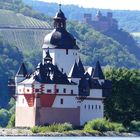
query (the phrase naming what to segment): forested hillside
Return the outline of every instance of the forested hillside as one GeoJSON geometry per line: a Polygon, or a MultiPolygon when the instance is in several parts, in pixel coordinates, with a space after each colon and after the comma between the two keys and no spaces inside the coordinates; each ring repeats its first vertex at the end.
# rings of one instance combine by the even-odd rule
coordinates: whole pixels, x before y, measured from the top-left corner
{"type": "MultiPolygon", "coordinates": [[[[34,28],[32,27],[39,28],[41,27],[46,28],[50,28],[52,24],[52,20],[48,17],[43,14],[34,11],[31,7],[26,5],[20,0],[16,0],[12,4],[13,0],[4,0],[0,2],[0,27],[6,27],[5,29],[1,28],[0,31],[0,56],[1,54],[0,63],[0,84],[1,88],[0,101],[0,108],[4,107],[9,110],[9,104],[8,106],[9,98],[7,84],[8,78],[15,75],[18,68],[20,64],[24,61],[27,66],[28,64],[28,70],[31,70],[37,63],[41,61],[42,54],[41,45],[42,47],[44,36],[51,30],[43,30],[27,29],[29,27],[34,28]],[[13,29],[7,28],[8,26],[17,27],[24,27],[25,29],[13,29]]],[[[83,61],[85,66],[94,66],[98,59],[103,67],[108,65],[116,67],[134,68],[139,69],[140,67],[139,49],[136,43],[133,39],[128,33],[121,30],[112,33],[108,32],[104,36],[102,33],[95,31],[91,28],[79,22],[75,21],[69,21],[76,15],[72,15],[75,8],[70,10],[68,15],[68,11],[63,7],[66,12],[66,16],[68,17],[67,28],[74,36],[77,40],[77,43],[80,48],[80,55],[83,61]],[[70,19],[69,14],[71,17],[70,19]]],[[[134,91],[137,95],[134,97],[139,97],[138,92],[139,94],[139,78],[137,79],[139,75],[139,71],[132,71],[119,69],[115,71],[115,76],[113,76],[113,70],[106,73],[107,78],[113,80],[113,90],[112,99],[108,104],[114,107],[117,105],[115,112],[116,116],[121,113],[122,115],[123,113],[124,106],[123,102],[131,99],[130,104],[127,104],[127,110],[133,102],[133,107],[129,113],[131,113],[138,108],[138,100],[136,103],[132,98],[133,94],[130,94],[134,91]],[[133,88],[125,88],[125,86],[128,86],[132,84],[133,88]],[[123,99],[120,105],[120,101],[114,99],[123,99]],[[138,86],[136,90],[134,89],[135,85],[138,86]],[[127,97],[126,94],[129,90],[129,94],[127,97]],[[122,98],[121,93],[125,94],[122,98]],[[129,80],[129,84],[127,84],[127,80],[129,80]],[[135,82],[130,81],[134,79],[135,82]],[[120,91],[119,94],[116,92],[120,91]],[[117,85],[117,90],[115,87],[117,85]],[[119,81],[119,84],[116,83],[119,81]],[[115,101],[115,105],[113,104],[115,101]]],[[[11,116],[13,112],[1,109],[0,112],[0,120],[4,120],[4,122],[1,121],[1,126],[6,126],[8,121],[11,116]]],[[[110,111],[112,111],[108,105],[107,108],[106,116],[114,120],[119,120],[119,118],[114,118],[114,115],[107,113],[110,111]]],[[[53,17],[58,9],[58,5],[51,7],[53,17]]],[[[49,10],[49,7],[46,7],[46,10],[49,10]]],[[[81,12],[77,11],[77,16],[79,12],[81,12]]],[[[12,104],[10,107],[14,106],[12,104]]]]}
{"type": "MultiPolygon", "coordinates": [[[[101,9],[101,11],[105,16],[108,11],[112,11],[114,16],[119,22],[120,27],[129,32],[140,32],[140,11],[136,11],[122,10],[113,10],[101,9]]],[[[93,13],[93,19],[98,9],[92,8],[84,8],[72,5],[63,5],[63,8],[65,12],[68,19],[73,20],[77,20],[81,21],[83,18],[83,14],[86,13],[93,13]]],[[[35,0],[22,0],[26,3],[32,6],[33,8],[34,9],[42,12],[45,13],[50,16],[53,16],[58,7],[58,4],[50,3],[46,3],[39,1],[35,0]]]]}
{"type": "Polygon", "coordinates": [[[17,47],[4,42],[2,37],[0,37],[0,57],[1,55],[0,60],[0,88],[1,86],[0,95],[0,108],[6,106],[7,106],[7,102],[9,101],[9,95],[7,94],[8,92],[7,86],[8,78],[13,76],[14,74],[15,76],[15,70],[19,69],[18,68],[18,67],[23,60],[23,58],[22,51],[21,53],[17,47]]]}

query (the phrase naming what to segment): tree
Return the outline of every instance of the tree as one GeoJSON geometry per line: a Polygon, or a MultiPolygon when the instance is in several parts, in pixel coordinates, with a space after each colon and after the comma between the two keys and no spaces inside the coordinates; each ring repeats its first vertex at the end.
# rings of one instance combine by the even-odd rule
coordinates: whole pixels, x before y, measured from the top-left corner
{"type": "Polygon", "coordinates": [[[1,109],[0,112],[0,126],[3,127],[7,126],[7,123],[10,117],[10,115],[8,111],[4,109],[1,109]]]}
{"type": "Polygon", "coordinates": [[[140,71],[136,70],[131,70],[118,68],[118,69],[113,68],[109,68],[105,70],[105,72],[106,78],[111,80],[112,82],[112,93],[105,101],[105,116],[113,121],[118,121],[122,122],[126,125],[129,125],[130,121],[133,120],[140,120],[140,101],[139,103],[140,95],[140,71]]]}

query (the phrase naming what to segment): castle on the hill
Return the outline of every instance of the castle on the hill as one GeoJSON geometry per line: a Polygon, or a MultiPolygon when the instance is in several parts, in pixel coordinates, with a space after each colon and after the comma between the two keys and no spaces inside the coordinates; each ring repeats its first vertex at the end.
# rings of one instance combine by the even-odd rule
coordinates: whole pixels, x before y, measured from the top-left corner
{"type": "Polygon", "coordinates": [[[106,16],[103,16],[100,10],[98,10],[96,14],[94,19],[92,21],[92,14],[86,13],[84,15],[84,23],[86,23],[95,29],[95,30],[103,32],[108,30],[111,29],[117,29],[118,27],[118,22],[117,20],[113,18],[113,14],[112,12],[108,12],[106,16]]]}
{"type": "Polygon", "coordinates": [[[66,18],[64,14],[60,8],[56,15],[53,19],[54,19],[54,28],[52,32],[46,35],[44,39],[44,43],[42,47],[43,52],[43,56],[41,62],[37,66],[34,71],[30,74],[28,73],[24,63],[20,67],[15,77],[16,91],[16,110],[15,127],[32,127],[37,125],[41,125],[57,123],[61,123],[68,122],[76,126],[82,125],[88,121],[93,119],[100,118],[104,118],[104,100],[106,96],[110,93],[111,87],[111,82],[104,77],[99,61],[96,64],[95,68],[90,67],[85,70],[81,61],[79,57],[78,52],[79,48],[76,43],[76,39],[66,30],[66,18]]]}

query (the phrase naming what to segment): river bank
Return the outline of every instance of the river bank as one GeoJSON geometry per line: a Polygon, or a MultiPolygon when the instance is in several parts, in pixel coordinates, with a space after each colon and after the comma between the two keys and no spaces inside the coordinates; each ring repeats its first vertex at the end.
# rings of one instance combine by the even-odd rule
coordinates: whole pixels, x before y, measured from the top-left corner
{"type": "Polygon", "coordinates": [[[15,128],[17,129],[13,128],[15,129],[0,128],[0,136],[51,136],[55,137],[56,135],[56,137],[61,136],[99,136],[116,137],[120,136],[121,137],[140,137],[140,133],[139,132],[125,133],[114,132],[112,131],[105,132],[98,134],[89,133],[81,131],[78,131],[74,130],[76,131],[62,132],[64,133],[55,132],[39,133],[31,133],[33,132],[29,129],[23,129],[15,128]]]}

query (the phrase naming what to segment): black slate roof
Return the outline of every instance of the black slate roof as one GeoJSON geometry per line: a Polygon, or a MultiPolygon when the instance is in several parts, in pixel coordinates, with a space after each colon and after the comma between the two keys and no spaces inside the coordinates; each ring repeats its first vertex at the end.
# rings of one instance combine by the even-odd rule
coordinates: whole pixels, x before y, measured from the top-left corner
{"type": "Polygon", "coordinates": [[[84,76],[84,72],[81,66],[77,65],[77,63],[75,62],[71,70],[69,77],[72,78],[82,78],[84,76]]]}
{"type": "Polygon", "coordinates": [[[97,79],[105,79],[104,75],[101,68],[99,61],[97,61],[96,66],[94,72],[92,76],[92,78],[97,79]]]}
{"type": "Polygon", "coordinates": [[[89,81],[90,89],[102,89],[102,87],[97,79],[92,79],[92,77],[89,81]]]}
{"type": "Polygon", "coordinates": [[[58,12],[56,14],[54,18],[55,19],[59,19],[66,20],[66,18],[64,14],[61,9],[61,7],[58,12]]]}
{"type": "Polygon", "coordinates": [[[49,34],[45,37],[44,43],[49,45],[50,43],[50,48],[65,49],[79,49],[79,48],[76,44],[76,40],[66,29],[66,18],[60,7],[59,11],[57,12],[55,17],[54,18],[54,30],[49,34]]]}
{"type": "Polygon", "coordinates": [[[79,48],[76,44],[76,39],[72,36],[74,35],[72,35],[68,32],[67,31],[65,28],[58,28],[54,29],[51,33],[47,35],[45,40],[48,40],[46,41],[48,42],[44,41],[44,43],[49,44],[51,45],[49,46],[53,45],[53,48],[62,49],[79,49],[79,48]]]}
{"type": "Polygon", "coordinates": [[[50,56],[49,49],[46,53],[46,55],[44,59],[44,61],[52,61],[52,57],[50,56]]]}
{"type": "Polygon", "coordinates": [[[39,74],[34,76],[35,80],[41,83],[56,84],[75,84],[70,82],[69,81],[66,74],[64,72],[64,74],[58,69],[57,65],[53,65],[52,63],[43,64],[41,63],[36,67],[38,67],[37,69],[39,70],[39,74]]]}
{"type": "Polygon", "coordinates": [[[78,64],[79,72],[83,74],[85,73],[85,71],[84,67],[80,58],[79,57],[78,64]]]}
{"type": "Polygon", "coordinates": [[[24,76],[24,78],[27,74],[27,70],[24,63],[22,63],[16,75],[19,76],[24,76]]]}

